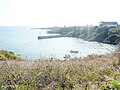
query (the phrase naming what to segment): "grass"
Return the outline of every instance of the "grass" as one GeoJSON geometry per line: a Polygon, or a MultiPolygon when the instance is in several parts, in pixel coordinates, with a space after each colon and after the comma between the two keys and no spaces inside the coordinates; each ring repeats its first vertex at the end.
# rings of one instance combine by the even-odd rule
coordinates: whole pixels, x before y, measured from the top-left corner
{"type": "Polygon", "coordinates": [[[80,58],[74,59],[69,60],[71,61],[50,60],[29,61],[8,61],[10,60],[4,61],[0,61],[0,88],[3,90],[120,90],[120,66],[118,63],[119,60],[118,59],[116,54],[112,54],[114,55],[106,55],[108,56],[102,55],[99,56],[95,55],[90,55],[87,57],[83,59],[78,59],[80,58]]]}
{"type": "Polygon", "coordinates": [[[120,49],[119,47],[119,50],[116,52],[112,54],[108,55],[90,55],[82,59],[80,58],[72,58],[68,61],[64,60],[63,61],[59,60],[42,60],[30,61],[24,60],[20,57],[15,55],[14,53],[1,50],[0,51],[0,90],[120,90],[120,52],[119,54],[120,49]]]}
{"type": "Polygon", "coordinates": [[[5,50],[0,50],[0,60],[24,60],[24,59],[16,55],[12,52],[4,51],[5,50]]]}

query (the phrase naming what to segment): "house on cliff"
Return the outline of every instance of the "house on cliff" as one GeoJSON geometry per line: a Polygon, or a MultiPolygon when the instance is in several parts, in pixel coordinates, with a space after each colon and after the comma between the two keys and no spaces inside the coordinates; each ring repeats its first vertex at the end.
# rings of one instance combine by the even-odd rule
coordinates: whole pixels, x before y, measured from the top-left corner
{"type": "Polygon", "coordinates": [[[107,28],[113,27],[117,27],[118,25],[118,23],[116,22],[107,22],[101,21],[103,22],[99,22],[99,26],[102,27],[109,27],[107,28]]]}

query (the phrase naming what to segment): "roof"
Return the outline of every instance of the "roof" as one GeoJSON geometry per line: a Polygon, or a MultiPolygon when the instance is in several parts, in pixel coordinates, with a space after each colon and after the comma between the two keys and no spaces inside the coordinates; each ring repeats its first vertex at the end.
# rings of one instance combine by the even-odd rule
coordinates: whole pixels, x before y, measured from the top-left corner
{"type": "Polygon", "coordinates": [[[113,25],[118,25],[118,23],[116,22],[106,22],[102,21],[101,23],[100,21],[100,24],[104,24],[113,25]]]}

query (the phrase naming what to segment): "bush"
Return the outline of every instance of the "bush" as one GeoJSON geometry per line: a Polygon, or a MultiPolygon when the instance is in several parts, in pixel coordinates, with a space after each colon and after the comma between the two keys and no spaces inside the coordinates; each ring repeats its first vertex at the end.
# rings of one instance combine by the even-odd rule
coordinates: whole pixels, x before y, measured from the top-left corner
{"type": "Polygon", "coordinates": [[[9,60],[22,60],[24,59],[20,57],[15,55],[14,53],[9,52],[2,50],[0,50],[0,60],[4,60],[8,59],[9,60]]]}
{"type": "Polygon", "coordinates": [[[112,81],[110,82],[109,82],[102,86],[102,90],[120,90],[120,83],[117,81],[112,81]]]}
{"type": "Polygon", "coordinates": [[[0,55],[0,60],[6,60],[5,55],[4,57],[1,53],[0,55]]]}

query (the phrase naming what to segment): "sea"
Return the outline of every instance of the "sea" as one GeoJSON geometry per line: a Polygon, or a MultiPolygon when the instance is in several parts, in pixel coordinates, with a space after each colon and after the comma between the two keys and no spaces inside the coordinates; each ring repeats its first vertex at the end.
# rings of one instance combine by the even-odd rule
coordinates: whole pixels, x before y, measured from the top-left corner
{"type": "Polygon", "coordinates": [[[95,54],[93,55],[107,54],[112,53],[116,50],[117,46],[115,45],[106,44],[95,42],[91,42],[85,41],[79,38],[66,37],[43,39],[39,39],[38,41],[38,36],[54,35],[56,34],[49,34],[46,32],[51,30],[47,29],[35,29],[31,27],[19,27],[1,26],[0,29],[0,49],[2,50],[11,51],[15,53],[17,55],[19,55],[24,58],[28,60],[46,59],[54,58],[55,59],[59,59],[63,60],[65,55],[71,55],[71,57],[85,57],[88,55],[95,54]],[[73,53],[69,52],[72,50],[73,51],[78,51],[78,53],[73,53]]]}

